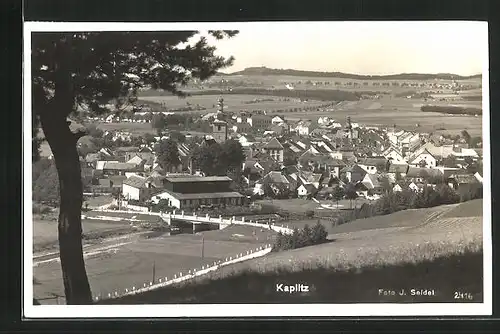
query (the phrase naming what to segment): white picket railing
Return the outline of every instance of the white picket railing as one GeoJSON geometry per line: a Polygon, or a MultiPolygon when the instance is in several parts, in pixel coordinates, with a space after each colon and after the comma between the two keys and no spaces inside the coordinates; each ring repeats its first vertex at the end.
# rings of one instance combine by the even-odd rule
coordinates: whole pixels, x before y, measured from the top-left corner
{"type": "MultiPolygon", "coordinates": [[[[273,223],[269,224],[257,223],[251,220],[246,222],[244,216],[239,220],[234,216],[229,219],[225,219],[220,216],[217,218],[208,216],[208,214],[204,216],[197,216],[196,213],[189,215],[182,211],[180,213],[176,213],[176,210],[172,212],[164,213],[153,212],[141,213],[139,214],[144,214],[158,216],[167,222],[172,219],[192,222],[205,223],[209,223],[225,225],[243,225],[256,227],[263,228],[269,228],[276,232],[280,232],[286,234],[290,234],[294,231],[287,226],[281,225],[277,225],[273,223]]],[[[126,213],[130,214],[139,212],[120,210],[93,210],[99,212],[122,213],[126,213]]]]}
{"type": "Polygon", "coordinates": [[[224,266],[263,256],[271,252],[272,246],[270,244],[259,247],[254,250],[249,250],[244,253],[237,254],[234,258],[232,256],[203,266],[199,269],[191,269],[186,273],[181,272],[178,274],[174,274],[174,277],[169,279],[168,277],[160,278],[158,280],[145,282],[141,285],[135,286],[135,285],[122,291],[116,290],[106,294],[102,294],[92,297],[96,301],[107,299],[112,299],[130,295],[133,295],[150,291],[160,288],[192,279],[212,272],[224,266]]]}

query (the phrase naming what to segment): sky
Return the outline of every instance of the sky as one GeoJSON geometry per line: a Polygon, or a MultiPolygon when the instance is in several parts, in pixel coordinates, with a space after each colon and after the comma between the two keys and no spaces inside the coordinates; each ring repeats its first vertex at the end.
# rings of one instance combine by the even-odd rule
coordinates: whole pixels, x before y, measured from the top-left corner
{"type": "Polygon", "coordinates": [[[235,59],[234,65],[222,71],[227,73],[241,70],[247,67],[265,66],[271,68],[276,68],[318,71],[337,71],[346,73],[376,75],[404,73],[451,73],[461,75],[482,74],[488,50],[487,23],[458,21],[410,22],[278,22],[233,24],[222,28],[236,29],[241,32],[230,40],[212,41],[216,46],[218,54],[224,56],[234,55],[235,59]]]}

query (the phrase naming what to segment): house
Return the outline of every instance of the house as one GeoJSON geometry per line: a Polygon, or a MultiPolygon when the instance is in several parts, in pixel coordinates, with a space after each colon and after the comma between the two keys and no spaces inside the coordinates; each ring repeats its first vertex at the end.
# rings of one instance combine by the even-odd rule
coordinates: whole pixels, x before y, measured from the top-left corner
{"type": "Polygon", "coordinates": [[[226,176],[211,176],[181,175],[177,176],[171,175],[164,178],[164,190],[151,198],[152,202],[156,203],[162,199],[168,200],[168,205],[180,209],[193,209],[203,205],[233,205],[238,206],[243,204],[244,196],[237,192],[232,191],[230,187],[232,180],[226,176]]]}
{"type": "Polygon", "coordinates": [[[242,123],[237,123],[232,126],[232,130],[237,133],[242,134],[250,132],[252,130],[252,126],[249,123],[245,122],[240,122],[242,123]]]}
{"type": "Polygon", "coordinates": [[[295,128],[295,130],[299,135],[304,136],[309,136],[310,132],[315,129],[314,128],[313,123],[310,121],[300,121],[295,128]]]}
{"type": "Polygon", "coordinates": [[[272,118],[271,123],[274,125],[282,124],[286,122],[285,121],[284,117],[276,116],[272,118]]]}
{"type": "Polygon", "coordinates": [[[322,128],[317,128],[313,130],[308,134],[313,137],[322,138],[323,136],[328,134],[330,132],[326,129],[322,128]]]}
{"type": "Polygon", "coordinates": [[[136,151],[135,149],[124,153],[125,157],[124,161],[127,161],[131,159],[136,156],[138,156],[143,159],[147,160],[151,158],[155,156],[154,155],[153,150],[149,147],[145,145],[137,149],[136,151]]]}
{"type": "Polygon", "coordinates": [[[471,158],[474,161],[479,159],[479,155],[478,154],[474,149],[464,148],[459,148],[457,149],[452,151],[452,155],[459,159],[471,158]]]}
{"type": "Polygon", "coordinates": [[[302,184],[309,184],[313,185],[316,189],[319,189],[324,176],[322,173],[304,172],[298,174],[299,178],[299,179],[302,184]]]}
{"type": "Polygon", "coordinates": [[[161,191],[157,188],[161,189],[162,185],[155,184],[146,178],[135,175],[130,177],[123,181],[122,188],[122,195],[124,199],[129,200],[144,201],[150,198],[153,193],[161,191]]]}
{"type": "Polygon", "coordinates": [[[258,131],[264,131],[269,129],[272,125],[272,119],[270,116],[266,115],[259,114],[255,114],[250,117],[247,118],[247,122],[252,126],[252,128],[258,131]]]}
{"type": "Polygon", "coordinates": [[[126,172],[139,172],[144,171],[144,167],[143,164],[137,165],[134,163],[114,162],[110,161],[106,161],[102,166],[102,170],[105,175],[125,175],[126,172]]]}
{"type": "Polygon", "coordinates": [[[409,167],[408,164],[399,164],[392,163],[389,167],[387,174],[388,177],[390,181],[394,183],[394,182],[398,181],[398,175],[402,178],[406,177],[407,173],[409,167]]]}
{"type": "Polygon", "coordinates": [[[358,165],[370,174],[375,174],[378,172],[384,172],[387,164],[387,160],[384,158],[375,158],[371,157],[373,158],[367,158],[361,159],[358,161],[358,165]]]}
{"type": "Polygon", "coordinates": [[[243,147],[248,147],[252,145],[256,142],[255,138],[253,136],[245,134],[238,137],[238,140],[242,146],[243,147]]]}
{"type": "Polygon", "coordinates": [[[251,185],[253,183],[261,178],[265,172],[265,168],[258,160],[254,159],[247,159],[243,164],[242,172],[242,176],[246,178],[247,180],[247,184],[251,185]]]}
{"type": "Polygon", "coordinates": [[[476,176],[469,174],[462,175],[456,174],[450,176],[447,180],[447,184],[453,189],[458,191],[475,186],[479,186],[481,182],[476,178],[476,176]]]}
{"type": "Polygon", "coordinates": [[[354,183],[362,181],[367,173],[364,169],[357,165],[352,165],[354,166],[349,166],[345,167],[341,170],[340,171],[340,176],[345,175],[345,176],[349,182],[353,182],[354,183]]]}
{"type": "Polygon", "coordinates": [[[443,180],[444,176],[440,169],[430,168],[425,168],[408,166],[408,170],[406,175],[406,179],[416,182],[423,182],[427,180],[438,179],[442,178],[443,180]]]}
{"type": "Polygon", "coordinates": [[[388,160],[389,160],[393,163],[405,163],[404,157],[403,156],[401,152],[395,148],[391,146],[382,153],[382,157],[383,156],[388,160]]]}
{"type": "Polygon", "coordinates": [[[282,144],[275,138],[272,138],[270,141],[265,144],[262,148],[263,153],[268,154],[274,159],[280,163],[284,162],[284,148],[282,144]]]}
{"type": "Polygon", "coordinates": [[[408,186],[409,189],[415,192],[420,192],[422,191],[424,187],[423,183],[419,183],[411,182],[408,186]]]}
{"type": "Polygon", "coordinates": [[[361,182],[366,188],[366,190],[378,195],[382,194],[384,190],[381,183],[379,181],[378,176],[373,174],[367,173],[361,182]]]}
{"type": "Polygon", "coordinates": [[[281,172],[277,171],[271,171],[267,174],[260,180],[255,184],[254,190],[254,194],[264,195],[266,186],[269,186],[276,196],[281,192],[286,191],[294,191],[296,187],[297,182],[289,176],[285,175],[281,172]]]}
{"type": "Polygon", "coordinates": [[[311,184],[301,184],[297,189],[297,194],[299,198],[309,198],[315,195],[318,190],[311,184]]]}
{"type": "Polygon", "coordinates": [[[424,148],[419,150],[413,154],[408,158],[408,163],[410,166],[417,167],[435,168],[437,160],[436,159],[428,150],[424,148]]]}
{"type": "Polygon", "coordinates": [[[118,159],[119,161],[124,162],[128,160],[134,156],[138,153],[139,153],[140,149],[139,147],[129,146],[131,147],[125,146],[127,147],[118,147],[114,149],[114,154],[118,159]]]}
{"type": "Polygon", "coordinates": [[[334,120],[326,116],[323,116],[318,118],[317,123],[321,126],[327,126],[333,122],[334,122],[334,120]]]}
{"type": "Polygon", "coordinates": [[[133,164],[137,166],[140,166],[142,163],[143,167],[146,161],[147,160],[142,159],[140,156],[136,155],[127,161],[125,162],[128,164],[133,164]]]}
{"type": "Polygon", "coordinates": [[[281,123],[283,124],[275,125],[271,126],[270,130],[272,133],[277,135],[280,136],[288,132],[288,125],[287,127],[286,123],[281,123]]]}
{"type": "Polygon", "coordinates": [[[393,192],[401,192],[403,191],[403,187],[398,183],[396,183],[392,189],[393,192]]]}

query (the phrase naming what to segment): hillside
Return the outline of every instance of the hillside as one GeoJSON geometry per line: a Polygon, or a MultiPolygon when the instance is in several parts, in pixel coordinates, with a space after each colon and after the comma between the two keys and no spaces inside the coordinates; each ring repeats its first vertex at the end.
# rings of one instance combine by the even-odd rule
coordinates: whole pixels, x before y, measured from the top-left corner
{"type": "Polygon", "coordinates": [[[410,210],[385,216],[359,220],[338,227],[332,235],[334,241],[326,244],[270,254],[264,257],[222,268],[209,276],[205,276],[176,287],[169,287],[143,294],[105,302],[110,303],[192,303],[327,302],[414,302],[419,301],[434,302],[453,301],[453,291],[465,289],[472,294],[472,301],[482,301],[482,199],[468,202],[426,209],[410,210]],[[377,289],[406,289],[431,286],[439,292],[432,300],[408,295],[403,298],[380,296],[377,289]],[[309,293],[291,294],[277,294],[275,288],[279,282],[289,284],[302,283],[311,286],[309,293]],[[230,292],[224,287],[231,286],[230,292]]]}
{"type": "Polygon", "coordinates": [[[241,71],[230,73],[218,73],[218,75],[225,75],[229,76],[238,75],[281,75],[292,76],[315,77],[325,77],[340,78],[358,80],[431,80],[435,79],[448,80],[459,80],[481,78],[481,74],[469,76],[463,76],[447,73],[430,74],[420,73],[406,73],[387,75],[363,75],[338,72],[330,72],[308,71],[289,69],[273,69],[265,67],[248,67],[241,71]]]}

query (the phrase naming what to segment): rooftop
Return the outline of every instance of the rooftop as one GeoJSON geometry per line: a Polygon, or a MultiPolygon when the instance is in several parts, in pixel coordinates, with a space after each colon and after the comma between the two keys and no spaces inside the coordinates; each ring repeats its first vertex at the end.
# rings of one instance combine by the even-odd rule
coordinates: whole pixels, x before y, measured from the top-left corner
{"type": "Polygon", "coordinates": [[[228,181],[232,181],[232,179],[227,176],[194,176],[196,175],[190,176],[182,175],[178,176],[170,175],[166,177],[166,180],[172,183],[194,182],[213,182],[228,181]]]}
{"type": "Polygon", "coordinates": [[[143,188],[145,187],[146,179],[142,177],[136,176],[131,176],[122,182],[124,183],[122,184],[127,185],[136,188],[143,188]]]}
{"type": "Polygon", "coordinates": [[[283,145],[275,138],[272,138],[269,142],[264,145],[263,148],[268,149],[283,149],[283,145]]]}
{"type": "Polygon", "coordinates": [[[228,192],[206,193],[202,193],[182,194],[166,190],[163,192],[165,192],[180,200],[193,199],[197,199],[218,198],[239,198],[244,197],[243,195],[237,192],[228,192]]]}
{"type": "Polygon", "coordinates": [[[136,164],[132,163],[111,162],[106,162],[103,167],[103,169],[110,170],[132,170],[136,168],[137,167],[136,164]]]}

